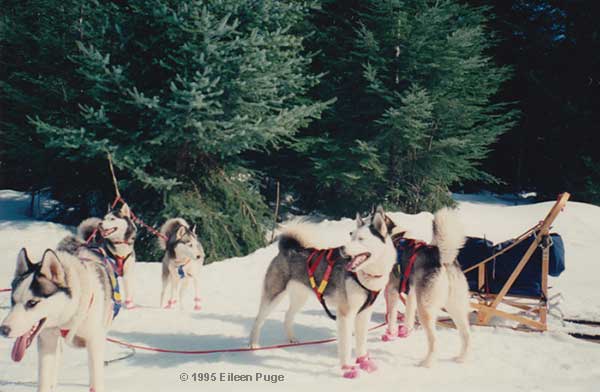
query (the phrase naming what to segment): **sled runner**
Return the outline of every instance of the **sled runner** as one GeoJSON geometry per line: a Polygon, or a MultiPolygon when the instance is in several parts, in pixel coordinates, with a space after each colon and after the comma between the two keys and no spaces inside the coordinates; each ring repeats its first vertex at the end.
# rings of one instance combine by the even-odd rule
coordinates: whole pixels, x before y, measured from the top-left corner
{"type": "Polygon", "coordinates": [[[557,276],[564,270],[564,248],[560,236],[550,233],[551,225],[565,206],[570,196],[568,193],[563,193],[543,220],[516,238],[494,246],[488,240],[477,238],[469,238],[458,258],[469,283],[472,301],[471,306],[476,310],[477,316],[476,325],[489,325],[492,317],[498,317],[519,323],[518,329],[527,328],[540,331],[546,331],[549,299],[548,294],[548,275],[557,276]]]}

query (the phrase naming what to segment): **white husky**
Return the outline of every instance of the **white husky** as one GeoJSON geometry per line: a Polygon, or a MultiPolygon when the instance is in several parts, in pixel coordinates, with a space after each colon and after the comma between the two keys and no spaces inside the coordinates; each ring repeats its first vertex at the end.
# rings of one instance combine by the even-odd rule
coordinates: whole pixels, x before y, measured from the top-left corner
{"type": "Polygon", "coordinates": [[[194,301],[194,310],[201,310],[200,285],[199,281],[200,269],[203,264],[205,256],[204,250],[197,237],[195,230],[195,226],[191,229],[186,221],[181,218],[169,219],[159,230],[163,237],[159,237],[159,245],[165,252],[162,262],[162,279],[163,287],[161,297],[161,306],[165,306],[165,308],[174,308],[179,300],[179,306],[182,306],[182,292],[188,285],[190,281],[193,282],[195,294],[194,301]],[[168,295],[169,301],[165,303],[168,295]]]}
{"type": "Polygon", "coordinates": [[[338,352],[343,377],[354,378],[359,375],[359,369],[371,372],[377,369],[367,350],[367,340],[368,324],[371,318],[373,304],[378,292],[384,288],[396,257],[396,253],[385,223],[385,215],[382,208],[378,208],[370,223],[366,223],[357,214],[357,228],[352,234],[349,242],[345,246],[326,250],[318,250],[305,226],[299,226],[283,232],[279,237],[279,253],[271,262],[267,270],[263,285],[261,304],[250,337],[250,347],[258,347],[260,332],[266,318],[287,292],[290,298],[290,306],[285,316],[284,324],[288,339],[292,342],[296,341],[293,331],[293,321],[296,314],[301,309],[312,292],[321,292],[317,296],[328,314],[334,318],[329,308],[334,309],[337,316],[338,352]],[[356,337],[356,367],[351,360],[352,348],[351,340],[353,329],[356,337]],[[313,265],[312,272],[307,265],[313,265]]]}
{"type": "Polygon", "coordinates": [[[33,263],[29,260],[26,250],[22,249],[19,253],[12,287],[11,310],[0,326],[0,334],[9,338],[16,338],[11,357],[15,361],[20,361],[35,338],[38,338],[39,377],[38,392],[56,391],[58,372],[62,350],[62,336],[68,345],[87,348],[90,377],[90,391],[104,392],[104,353],[106,333],[118,309],[112,300],[115,296],[113,285],[114,273],[111,267],[94,261],[82,261],[67,253],[47,249],[39,263],[33,263]]]}

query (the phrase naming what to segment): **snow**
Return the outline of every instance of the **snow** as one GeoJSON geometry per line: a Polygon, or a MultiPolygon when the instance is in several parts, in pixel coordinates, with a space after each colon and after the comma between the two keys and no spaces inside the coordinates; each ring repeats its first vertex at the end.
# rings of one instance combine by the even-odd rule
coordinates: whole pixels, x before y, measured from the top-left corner
{"type": "MultiPolygon", "coordinates": [[[[573,338],[564,332],[559,320],[553,318],[550,331],[545,333],[525,333],[499,328],[473,327],[473,352],[469,363],[458,364],[450,360],[458,352],[459,339],[455,330],[437,329],[441,360],[433,369],[415,367],[425,353],[426,341],[423,330],[419,329],[407,339],[386,343],[380,341],[381,329],[370,333],[370,350],[380,367],[378,372],[350,381],[340,378],[335,343],[246,353],[213,354],[200,356],[156,353],[138,350],[133,357],[109,365],[106,369],[107,391],[135,391],[262,390],[305,390],[312,387],[321,390],[352,388],[357,390],[466,391],[597,391],[600,385],[600,346],[573,338]],[[180,381],[181,372],[216,373],[217,380],[221,373],[246,374],[283,375],[284,381],[277,382],[180,381]]],[[[241,258],[231,259],[205,266],[202,279],[203,311],[191,312],[191,292],[186,297],[185,310],[166,311],[158,308],[160,285],[160,265],[156,263],[139,263],[137,276],[139,309],[120,313],[109,336],[132,343],[173,349],[194,350],[245,347],[258,306],[262,277],[270,260],[276,253],[276,247],[272,245],[241,258]]],[[[598,287],[600,272],[600,207],[570,201],[553,228],[563,236],[567,253],[567,270],[558,278],[553,278],[549,283],[564,296],[559,309],[568,316],[600,320],[600,291],[598,287]]],[[[9,287],[18,250],[25,245],[33,258],[38,258],[45,248],[54,246],[71,228],[47,222],[29,220],[26,216],[29,197],[18,192],[0,190],[0,288],[9,287]]],[[[459,214],[469,235],[485,236],[495,242],[516,236],[543,218],[554,202],[521,205],[516,199],[499,198],[493,195],[454,195],[459,204],[459,214]]],[[[13,340],[0,339],[0,391],[34,391],[37,378],[37,355],[32,345],[21,364],[12,363],[9,355],[13,340]]],[[[296,335],[301,341],[334,337],[335,323],[327,318],[316,300],[309,300],[306,307],[296,320],[296,335]]],[[[59,380],[59,391],[87,391],[87,357],[85,351],[66,348],[59,380]]],[[[432,214],[426,213],[412,215],[392,213],[392,218],[417,238],[430,239],[432,214]]],[[[284,300],[264,325],[261,344],[266,345],[284,343],[283,315],[287,305],[284,300]]],[[[342,242],[354,225],[353,219],[319,223],[319,234],[333,242],[342,242]]],[[[129,351],[113,344],[107,344],[107,360],[124,355],[129,351]]],[[[373,325],[380,323],[384,316],[384,301],[380,298],[375,305],[373,325]]],[[[8,313],[9,296],[4,292],[0,296],[0,320],[8,313]]]]}

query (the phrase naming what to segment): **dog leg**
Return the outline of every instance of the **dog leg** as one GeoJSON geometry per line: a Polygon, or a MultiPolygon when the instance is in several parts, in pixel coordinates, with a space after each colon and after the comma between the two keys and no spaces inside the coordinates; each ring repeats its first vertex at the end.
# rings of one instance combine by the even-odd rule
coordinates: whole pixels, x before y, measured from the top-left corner
{"type": "Polygon", "coordinates": [[[201,310],[201,306],[200,303],[201,299],[200,294],[200,284],[198,276],[195,273],[193,277],[192,276],[193,281],[195,297],[194,298],[194,310],[197,311],[201,310]]]}
{"type": "Polygon", "coordinates": [[[127,260],[125,264],[123,272],[123,281],[126,295],[125,308],[130,310],[136,307],[133,301],[134,293],[134,280],[135,260],[127,260]]]}
{"type": "Polygon", "coordinates": [[[268,295],[267,293],[263,293],[258,314],[256,318],[251,332],[250,339],[250,348],[256,348],[260,347],[259,344],[260,333],[263,326],[265,320],[271,312],[279,303],[283,299],[285,290],[278,293],[273,296],[268,295]]]}
{"type": "Polygon", "coordinates": [[[399,298],[398,291],[394,285],[388,284],[385,289],[386,309],[386,320],[388,324],[386,331],[380,338],[384,341],[391,341],[395,339],[398,335],[397,317],[399,305],[399,298]]]}
{"type": "Polygon", "coordinates": [[[437,344],[436,340],[435,327],[437,316],[435,311],[433,307],[429,305],[422,304],[418,304],[418,315],[420,322],[423,326],[425,330],[427,336],[428,344],[428,352],[424,360],[420,362],[420,366],[427,367],[431,367],[435,360],[435,356],[437,352],[437,344]]]}
{"type": "Polygon", "coordinates": [[[57,328],[51,328],[53,329],[42,330],[38,338],[38,365],[39,369],[38,392],[50,392],[54,390],[57,379],[57,373],[58,369],[57,362],[57,353],[59,349],[59,343],[60,333],[57,328]]]}
{"type": "Polygon", "coordinates": [[[305,304],[308,298],[310,291],[301,285],[293,282],[288,283],[287,291],[289,295],[289,307],[285,315],[285,329],[289,342],[294,343],[298,342],[293,331],[293,324],[295,316],[302,308],[305,304]]]}
{"type": "Polygon", "coordinates": [[[466,304],[451,304],[446,308],[449,314],[457,328],[461,338],[461,350],[459,355],[455,359],[455,361],[461,363],[467,361],[470,350],[470,337],[469,312],[468,303],[466,304]]]}
{"type": "Polygon", "coordinates": [[[359,373],[357,368],[351,364],[351,348],[352,328],[355,317],[348,314],[347,311],[345,315],[338,306],[337,313],[337,324],[338,346],[338,355],[344,378],[354,378],[358,377],[359,373]]]}
{"type": "Polygon", "coordinates": [[[409,290],[406,302],[406,316],[404,325],[400,326],[398,330],[398,337],[406,337],[410,335],[414,328],[415,324],[415,319],[417,308],[416,289],[409,290]]]}
{"type": "Polygon", "coordinates": [[[362,370],[366,371],[369,373],[376,371],[378,368],[375,362],[371,359],[367,349],[367,344],[368,324],[371,319],[373,308],[369,307],[358,314],[355,320],[355,328],[356,350],[357,358],[356,362],[362,370]]]}
{"type": "Polygon", "coordinates": [[[88,364],[90,375],[90,392],[104,392],[104,361],[105,339],[105,335],[100,333],[90,338],[87,343],[88,357],[88,364]]]}
{"type": "Polygon", "coordinates": [[[166,295],[169,293],[170,289],[170,285],[169,272],[168,268],[163,261],[162,270],[162,286],[161,299],[160,306],[162,307],[166,306],[166,299],[167,301],[166,295]]]}
{"type": "Polygon", "coordinates": [[[171,309],[177,306],[177,295],[180,278],[176,270],[170,268],[170,275],[169,273],[170,283],[170,293],[168,302],[164,309],[171,309]]]}

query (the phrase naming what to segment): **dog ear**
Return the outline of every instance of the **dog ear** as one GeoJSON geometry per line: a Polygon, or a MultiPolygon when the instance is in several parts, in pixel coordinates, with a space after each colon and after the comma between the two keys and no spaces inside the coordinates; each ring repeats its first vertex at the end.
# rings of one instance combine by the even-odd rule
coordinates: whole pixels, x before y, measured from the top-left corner
{"type": "Polygon", "coordinates": [[[64,286],[66,282],[64,268],[59,259],[56,253],[51,249],[47,249],[44,253],[41,263],[41,268],[40,272],[41,274],[55,283],[59,286],[64,286]]]}
{"type": "Polygon", "coordinates": [[[360,213],[357,212],[356,215],[356,221],[357,227],[360,227],[364,225],[365,223],[360,214],[360,213]]]}
{"type": "Polygon", "coordinates": [[[29,271],[33,269],[34,265],[29,258],[27,252],[25,248],[22,248],[19,253],[17,257],[17,264],[15,272],[15,276],[18,276],[24,274],[29,271]]]}
{"type": "Polygon", "coordinates": [[[107,209],[106,214],[110,213],[112,209],[111,206],[111,205],[109,202],[107,205],[107,209]]]}
{"type": "Polygon", "coordinates": [[[120,212],[121,216],[126,217],[130,217],[131,219],[131,211],[128,205],[129,204],[124,203],[123,204],[121,207],[120,212]]]}
{"type": "Polygon", "coordinates": [[[386,225],[385,218],[385,213],[382,207],[378,206],[375,214],[373,218],[372,224],[375,230],[383,237],[384,237],[389,233],[386,225]]]}
{"type": "Polygon", "coordinates": [[[396,225],[392,220],[386,213],[384,216],[384,218],[388,233],[392,234],[393,233],[393,229],[397,226],[396,225]]]}
{"type": "Polygon", "coordinates": [[[196,227],[198,227],[194,224],[191,230],[194,235],[196,235],[196,227]]]}
{"type": "Polygon", "coordinates": [[[176,234],[176,240],[178,241],[182,239],[185,236],[186,232],[186,227],[184,226],[180,226],[177,231],[176,234]]]}

